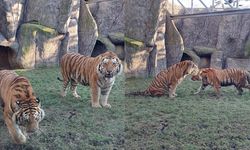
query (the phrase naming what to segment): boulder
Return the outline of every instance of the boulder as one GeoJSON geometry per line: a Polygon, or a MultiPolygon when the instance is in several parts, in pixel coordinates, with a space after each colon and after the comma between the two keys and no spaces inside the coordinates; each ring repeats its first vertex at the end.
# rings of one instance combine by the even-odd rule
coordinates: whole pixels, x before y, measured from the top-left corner
{"type": "Polygon", "coordinates": [[[113,33],[109,33],[108,36],[108,37],[112,42],[113,43],[116,45],[124,45],[124,33],[118,32],[111,32],[113,33]]]}
{"type": "Polygon", "coordinates": [[[226,61],[226,68],[238,68],[250,71],[250,65],[249,65],[250,63],[250,59],[245,59],[231,58],[227,58],[226,61]]]}
{"type": "Polygon", "coordinates": [[[210,66],[211,68],[215,68],[222,69],[223,67],[223,51],[216,51],[212,53],[211,57],[210,66]]]}
{"type": "Polygon", "coordinates": [[[69,39],[68,48],[68,52],[76,52],[77,54],[78,50],[78,34],[77,23],[77,19],[73,18],[74,19],[70,19],[69,28],[68,27],[69,39]]]}
{"type": "Polygon", "coordinates": [[[210,66],[210,57],[200,57],[200,61],[198,65],[199,68],[209,68],[210,66]]]}
{"type": "Polygon", "coordinates": [[[245,49],[244,48],[246,44],[247,39],[250,35],[250,29],[249,31],[250,21],[250,14],[241,14],[237,15],[232,15],[224,16],[219,26],[218,35],[217,49],[221,50],[224,52],[224,56],[227,57],[237,58],[244,57],[245,53],[245,49]]]}
{"type": "Polygon", "coordinates": [[[98,32],[97,25],[89,9],[89,8],[84,0],[81,0],[80,3],[80,11],[78,23],[78,43],[79,53],[88,56],[90,56],[93,50],[98,36],[98,32]]]}
{"type": "Polygon", "coordinates": [[[183,40],[182,37],[179,32],[175,25],[174,21],[170,18],[170,14],[168,14],[167,17],[166,28],[165,39],[166,55],[167,67],[169,67],[176,63],[180,62],[181,59],[183,54],[184,48],[183,40]]]}
{"type": "Polygon", "coordinates": [[[125,28],[124,11],[124,4],[126,0],[114,0],[110,1],[99,1],[101,2],[95,1],[90,1],[90,4],[88,4],[91,12],[97,24],[98,28],[98,33],[106,36],[110,33],[115,32],[119,32],[123,33],[125,28]]]}
{"type": "Polygon", "coordinates": [[[211,56],[212,53],[218,50],[214,49],[216,48],[212,48],[200,46],[194,46],[194,48],[193,48],[195,52],[198,56],[211,56]]]}
{"type": "Polygon", "coordinates": [[[69,28],[68,26],[69,39],[68,48],[68,52],[78,52],[78,22],[79,14],[80,0],[73,0],[72,9],[70,17],[69,28]]]}
{"type": "Polygon", "coordinates": [[[249,58],[250,56],[250,37],[249,35],[248,39],[245,44],[244,51],[244,56],[249,58]]]}
{"type": "Polygon", "coordinates": [[[63,35],[59,35],[57,31],[54,29],[44,26],[37,24],[31,23],[21,24],[17,37],[19,45],[19,49],[17,55],[17,63],[18,67],[23,68],[33,68],[43,66],[48,66],[56,64],[58,64],[58,57],[60,48],[61,40],[62,40],[64,36],[63,35]]]}
{"type": "Polygon", "coordinates": [[[1,17],[0,26],[0,33],[6,40],[11,41],[15,41],[15,37],[18,26],[22,15],[24,4],[24,0],[0,0],[0,19],[1,17]]]}
{"type": "MultiPolygon", "coordinates": [[[[205,47],[209,47],[216,48],[217,41],[218,35],[219,25],[222,19],[222,16],[214,16],[212,17],[207,17],[189,18],[181,19],[177,20],[177,21],[176,25],[178,29],[182,36],[183,40],[185,44],[185,48],[193,48],[194,45],[200,45],[205,47]]],[[[197,14],[198,12],[202,12],[205,10],[197,10],[197,14]]]]}
{"type": "MultiPolygon", "coordinates": [[[[125,43],[125,65],[124,70],[126,77],[148,76],[148,71],[147,66],[153,67],[146,62],[153,62],[150,60],[148,60],[149,54],[152,50],[152,47],[150,48],[151,45],[155,45],[155,37],[158,25],[158,21],[160,12],[161,0],[153,0],[155,1],[149,0],[126,0],[124,6],[125,20],[125,39],[124,37],[125,43]]],[[[156,57],[152,56],[150,58],[154,59],[156,57]]],[[[156,53],[150,53],[152,54],[156,55],[156,53]]],[[[156,63],[153,64],[156,65],[156,63]]]]}
{"type": "Polygon", "coordinates": [[[115,45],[109,40],[110,39],[104,36],[100,35],[99,35],[97,40],[101,42],[103,45],[104,43],[104,45],[106,48],[106,50],[110,50],[114,52],[116,50],[115,45]]]}
{"type": "Polygon", "coordinates": [[[183,53],[189,56],[194,63],[199,64],[200,60],[200,58],[194,51],[189,49],[185,49],[183,53]]]}
{"type": "Polygon", "coordinates": [[[45,26],[47,26],[54,29],[59,33],[66,33],[68,29],[69,19],[72,7],[72,0],[53,0],[55,1],[47,0],[26,0],[26,4],[24,16],[24,22],[27,22],[36,21],[45,26]]]}

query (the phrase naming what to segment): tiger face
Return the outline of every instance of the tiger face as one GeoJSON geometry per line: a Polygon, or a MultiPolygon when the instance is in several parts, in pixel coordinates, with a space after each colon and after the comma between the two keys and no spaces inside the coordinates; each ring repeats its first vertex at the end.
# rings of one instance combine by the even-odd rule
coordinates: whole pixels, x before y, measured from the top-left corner
{"type": "Polygon", "coordinates": [[[122,69],[122,65],[119,59],[116,55],[115,53],[111,52],[107,52],[102,55],[102,57],[103,57],[97,68],[97,71],[100,77],[111,78],[112,78],[120,73],[121,73],[122,69]]]}
{"type": "Polygon", "coordinates": [[[189,63],[188,70],[188,74],[193,75],[191,76],[195,76],[198,75],[199,71],[199,70],[198,66],[194,63],[190,61],[189,63]]]}
{"type": "Polygon", "coordinates": [[[32,88],[28,86],[27,91],[28,92],[23,92],[21,93],[17,91],[13,97],[13,107],[15,111],[15,112],[12,117],[12,121],[16,123],[17,125],[25,127],[27,132],[30,133],[37,131],[39,128],[39,122],[43,119],[45,115],[44,111],[39,107],[41,106],[39,98],[36,98],[32,92],[32,88]]]}

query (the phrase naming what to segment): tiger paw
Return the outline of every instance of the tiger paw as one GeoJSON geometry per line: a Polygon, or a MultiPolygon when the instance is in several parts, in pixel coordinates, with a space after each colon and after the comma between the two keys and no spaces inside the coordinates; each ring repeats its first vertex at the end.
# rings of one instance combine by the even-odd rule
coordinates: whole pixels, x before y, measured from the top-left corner
{"type": "Polygon", "coordinates": [[[24,134],[19,134],[21,135],[17,135],[19,136],[14,139],[14,140],[16,144],[22,144],[26,143],[26,136],[22,135],[24,134]]]}
{"type": "Polygon", "coordinates": [[[81,98],[82,97],[77,94],[73,94],[74,97],[78,99],[79,99],[81,98]]]}
{"type": "Polygon", "coordinates": [[[92,104],[92,107],[95,108],[100,108],[103,107],[99,104],[92,104]]]}
{"type": "Polygon", "coordinates": [[[107,103],[108,104],[101,105],[106,108],[111,108],[111,105],[107,103]]]}
{"type": "Polygon", "coordinates": [[[196,95],[200,93],[199,92],[195,92],[192,94],[196,95]]]}
{"type": "Polygon", "coordinates": [[[66,92],[61,92],[61,96],[64,97],[66,96],[66,92]]]}
{"type": "Polygon", "coordinates": [[[173,94],[168,96],[171,98],[175,98],[175,95],[173,94]]]}

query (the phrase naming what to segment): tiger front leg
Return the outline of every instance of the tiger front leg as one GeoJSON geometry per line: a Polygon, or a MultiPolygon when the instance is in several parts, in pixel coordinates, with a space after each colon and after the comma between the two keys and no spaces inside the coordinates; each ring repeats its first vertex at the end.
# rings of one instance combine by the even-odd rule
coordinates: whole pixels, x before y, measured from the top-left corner
{"type": "Polygon", "coordinates": [[[8,112],[5,112],[9,109],[7,108],[3,109],[5,110],[4,115],[4,119],[9,132],[13,140],[16,144],[22,144],[26,143],[26,137],[22,132],[19,127],[16,123],[16,116],[14,113],[12,117],[11,116],[8,112]]]}
{"type": "Polygon", "coordinates": [[[92,107],[97,108],[101,108],[101,106],[99,102],[100,95],[101,91],[99,87],[98,88],[97,84],[94,84],[90,86],[91,88],[91,101],[92,107]]]}
{"type": "Polygon", "coordinates": [[[107,108],[111,108],[111,106],[108,102],[108,98],[112,87],[112,84],[110,87],[102,88],[101,90],[101,94],[100,101],[102,106],[107,108]]]}
{"type": "Polygon", "coordinates": [[[217,85],[214,85],[213,87],[216,93],[216,96],[219,98],[221,95],[220,90],[221,86],[217,85]]]}
{"type": "Polygon", "coordinates": [[[178,85],[172,85],[171,87],[170,85],[169,92],[169,97],[172,98],[176,97],[177,96],[176,91],[176,86],[178,85]]]}
{"type": "Polygon", "coordinates": [[[198,94],[202,91],[204,91],[207,86],[207,85],[202,84],[197,90],[194,94],[196,94],[194,95],[198,94]]]}

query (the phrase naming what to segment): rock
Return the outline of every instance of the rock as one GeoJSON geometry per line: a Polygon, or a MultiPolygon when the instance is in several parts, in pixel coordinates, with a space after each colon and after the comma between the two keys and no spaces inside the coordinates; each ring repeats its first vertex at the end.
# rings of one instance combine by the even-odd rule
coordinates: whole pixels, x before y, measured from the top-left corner
{"type": "Polygon", "coordinates": [[[110,34],[109,32],[108,37],[112,42],[113,43],[116,45],[124,45],[124,33],[118,32],[113,33],[115,32],[111,33],[110,34]]]}
{"type": "Polygon", "coordinates": [[[68,29],[69,37],[68,52],[76,52],[77,54],[78,50],[78,22],[79,14],[80,0],[73,0],[72,9],[70,17],[70,20],[68,29]]]}
{"type": "Polygon", "coordinates": [[[0,0],[0,19],[1,17],[0,26],[0,35],[2,32],[2,35],[6,40],[11,41],[15,41],[15,37],[18,26],[22,15],[24,4],[24,0],[0,0]]]}
{"type": "Polygon", "coordinates": [[[59,35],[57,31],[51,28],[37,24],[31,23],[25,23],[27,24],[22,24],[18,33],[17,39],[20,46],[17,55],[17,59],[16,59],[18,67],[23,68],[33,68],[41,66],[48,66],[56,64],[58,64],[58,58],[60,47],[61,41],[63,37],[63,35],[59,35]]]}
{"type": "Polygon", "coordinates": [[[210,66],[211,68],[215,68],[222,69],[223,67],[223,51],[216,51],[212,53],[211,58],[210,66]]]}
{"type": "MultiPolygon", "coordinates": [[[[125,64],[124,70],[126,77],[148,76],[147,66],[152,66],[147,64],[148,60],[149,54],[152,50],[144,46],[149,45],[155,45],[155,37],[158,25],[159,16],[160,12],[161,0],[153,0],[155,1],[149,0],[126,0],[124,5],[125,21],[125,64]]],[[[152,56],[151,58],[156,58],[152,56]]]]}
{"type": "Polygon", "coordinates": [[[210,66],[210,57],[200,57],[200,61],[198,65],[199,68],[209,68],[210,66]]]}
{"type": "Polygon", "coordinates": [[[57,32],[62,33],[66,33],[68,29],[69,19],[72,7],[72,0],[57,0],[53,1],[49,0],[26,0],[26,6],[24,16],[24,22],[30,22],[35,21],[42,25],[47,26],[51,28],[56,29],[57,32]]]}
{"type": "Polygon", "coordinates": [[[98,33],[106,36],[110,33],[115,32],[119,32],[124,33],[125,26],[124,13],[124,4],[126,0],[115,0],[111,1],[102,1],[98,2],[98,1],[88,4],[94,18],[97,24],[98,28],[98,33]]]}
{"type": "Polygon", "coordinates": [[[120,59],[123,61],[125,59],[125,55],[124,46],[117,45],[116,47],[116,51],[115,52],[119,58],[120,59]]]}
{"type": "Polygon", "coordinates": [[[167,15],[166,30],[165,39],[166,55],[167,67],[169,67],[176,63],[180,62],[181,59],[183,54],[184,48],[183,40],[180,34],[173,21],[173,19],[172,21],[169,15],[171,14],[169,14],[167,15]]]}
{"type": "Polygon", "coordinates": [[[221,50],[224,52],[224,56],[226,57],[230,57],[237,58],[244,57],[245,53],[244,47],[245,47],[248,36],[249,38],[250,32],[249,28],[250,24],[250,14],[243,14],[239,15],[234,15],[224,16],[219,26],[218,35],[217,49],[221,50]]]}
{"type": "Polygon", "coordinates": [[[218,50],[214,49],[216,48],[212,48],[200,46],[194,46],[194,48],[193,48],[195,52],[198,56],[211,56],[212,53],[218,50]]]}
{"type": "Polygon", "coordinates": [[[137,77],[146,77],[148,75],[147,72],[147,60],[149,56],[149,52],[147,50],[143,49],[140,50],[140,52],[134,52],[134,48],[132,47],[126,47],[125,54],[125,59],[126,63],[124,65],[124,70],[126,78],[137,77]],[[129,55],[126,54],[129,53],[129,55]]]}
{"type": "Polygon", "coordinates": [[[69,39],[68,48],[68,52],[76,52],[77,54],[78,50],[78,33],[77,24],[77,20],[75,19],[70,19],[69,28],[68,27],[69,39]]]}
{"type": "Polygon", "coordinates": [[[88,56],[90,56],[94,48],[98,35],[98,31],[96,23],[89,9],[84,0],[81,0],[80,3],[80,11],[78,23],[78,43],[79,53],[88,56]]]}
{"type": "Polygon", "coordinates": [[[133,47],[136,49],[140,49],[140,48],[144,47],[144,43],[135,39],[130,38],[128,37],[124,37],[125,45],[133,47]]]}
{"type": "Polygon", "coordinates": [[[217,41],[218,35],[219,25],[222,19],[222,17],[220,16],[215,16],[211,17],[207,17],[189,18],[183,19],[177,20],[177,21],[176,25],[178,29],[182,36],[183,40],[185,44],[185,48],[189,48],[192,49],[194,45],[200,45],[206,47],[216,48],[217,41]]]}
{"type": "Polygon", "coordinates": [[[69,44],[70,44],[69,40],[70,36],[69,38],[69,32],[67,32],[64,36],[64,37],[61,41],[60,50],[58,56],[60,61],[62,57],[62,56],[67,53],[69,52],[69,44]]]}
{"type": "Polygon", "coordinates": [[[244,51],[244,57],[248,57],[249,59],[250,55],[250,37],[249,35],[248,39],[245,44],[244,51]]]}
{"type": "Polygon", "coordinates": [[[126,0],[124,5],[125,9],[125,37],[131,38],[136,40],[141,41],[146,44],[148,43],[152,43],[157,29],[158,23],[158,19],[161,1],[159,0],[153,0],[155,1],[149,0],[126,0]]]}
{"type": "Polygon", "coordinates": [[[110,50],[114,52],[116,50],[115,45],[109,40],[110,39],[101,35],[100,34],[97,40],[104,44],[104,45],[108,51],[109,50],[110,50]]]}
{"type": "Polygon", "coordinates": [[[189,56],[194,63],[199,64],[200,61],[200,57],[193,51],[189,49],[185,49],[183,53],[189,56]]]}
{"type": "Polygon", "coordinates": [[[250,59],[243,59],[231,58],[227,58],[226,61],[226,68],[238,68],[250,71],[250,64],[249,66],[250,62],[250,59]]]}

